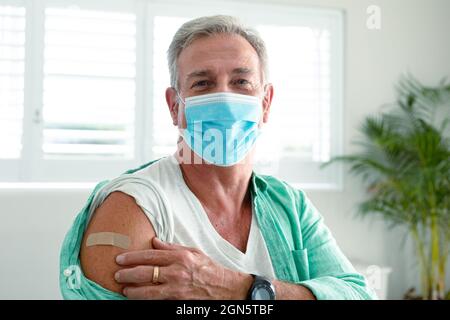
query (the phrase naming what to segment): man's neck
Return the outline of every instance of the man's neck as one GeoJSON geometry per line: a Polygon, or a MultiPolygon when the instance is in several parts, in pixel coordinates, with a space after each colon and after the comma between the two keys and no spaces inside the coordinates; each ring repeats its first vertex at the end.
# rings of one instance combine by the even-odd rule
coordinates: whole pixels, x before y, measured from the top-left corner
{"type": "MultiPolygon", "coordinates": [[[[240,163],[236,165],[228,167],[222,167],[206,164],[187,164],[180,161],[180,166],[185,182],[201,203],[208,207],[217,209],[230,208],[238,214],[242,207],[249,198],[248,190],[253,168],[251,161],[245,159],[244,163],[240,163]]],[[[253,156],[250,153],[249,157],[253,156]]]]}

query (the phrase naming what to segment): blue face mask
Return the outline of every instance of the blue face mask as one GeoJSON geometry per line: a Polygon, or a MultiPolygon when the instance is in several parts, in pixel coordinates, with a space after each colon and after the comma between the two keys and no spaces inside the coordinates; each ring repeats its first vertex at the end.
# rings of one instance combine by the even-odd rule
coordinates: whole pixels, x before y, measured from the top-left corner
{"type": "Polygon", "coordinates": [[[219,166],[231,166],[243,160],[251,150],[254,145],[259,134],[258,124],[261,118],[262,108],[261,101],[258,97],[232,93],[225,92],[209,94],[185,98],[185,112],[187,127],[182,134],[185,141],[190,148],[193,151],[207,162],[219,166]]]}

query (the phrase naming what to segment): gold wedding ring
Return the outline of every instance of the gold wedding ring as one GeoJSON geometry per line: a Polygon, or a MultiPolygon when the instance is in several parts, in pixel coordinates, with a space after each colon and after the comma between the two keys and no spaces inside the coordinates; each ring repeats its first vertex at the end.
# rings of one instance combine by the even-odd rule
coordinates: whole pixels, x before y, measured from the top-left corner
{"type": "Polygon", "coordinates": [[[154,266],[153,273],[152,283],[156,284],[157,282],[158,284],[159,272],[159,266],[154,266]]]}

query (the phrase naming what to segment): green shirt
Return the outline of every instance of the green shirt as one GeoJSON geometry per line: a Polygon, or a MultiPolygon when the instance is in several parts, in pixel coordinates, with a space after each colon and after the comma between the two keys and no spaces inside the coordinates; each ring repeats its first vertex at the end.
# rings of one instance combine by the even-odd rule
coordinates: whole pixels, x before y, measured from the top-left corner
{"type": "MultiPolygon", "coordinates": [[[[323,222],[323,218],[306,196],[304,192],[293,188],[288,184],[273,177],[260,175],[253,173],[250,186],[253,197],[253,205],[256,218],[269,252],[274,270],[277,279],[302,285],[310,289],[317,299],[376,299],[376,295],[368,286],[363,276],[357,273],[351,264],[338,247],[329,230],[323,222]]],[[[108,181],[101,181],[94,189],[82,210],[77,216],[62,245],[60,257],[60,288],[64,299],[126,299],[126,297],[106,289],[85,277],[80,266],[79,253],[84,232],[86,228],[89,209],[95,195],[108,181]]],[[[128,170],[125,174],[131,174],[148,166],[156,161],[152,161],[136,169],[128,170]]]]}

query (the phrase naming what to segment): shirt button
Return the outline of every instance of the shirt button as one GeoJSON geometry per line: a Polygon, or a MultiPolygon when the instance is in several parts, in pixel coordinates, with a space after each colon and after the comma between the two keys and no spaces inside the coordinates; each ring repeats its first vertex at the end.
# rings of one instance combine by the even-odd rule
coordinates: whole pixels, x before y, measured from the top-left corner
{"type": "Polygon", "coordinates": [[[68,269],[65,269],[63,273],[64,275],[64,276],[68,277],[72,274],[72,270],[70,268],[66,268],[68,269]]]}

